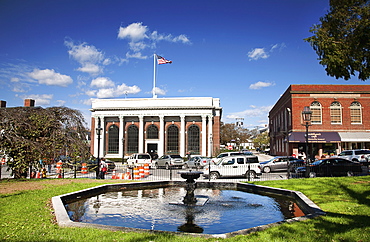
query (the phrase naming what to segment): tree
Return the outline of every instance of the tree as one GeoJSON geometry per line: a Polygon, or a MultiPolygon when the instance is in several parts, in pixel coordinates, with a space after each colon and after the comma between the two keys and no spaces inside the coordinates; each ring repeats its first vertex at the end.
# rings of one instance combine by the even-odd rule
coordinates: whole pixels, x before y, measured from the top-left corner
{"type": "Polygon", "coordinates": [[[266,131],[262,133],[257,135],[257,136],[253,141],[255,147],[264,147],[269,146],[270,140],[269,135],[267,131],[266,131]]]}
{"type": "Polygon", "coordinates": [[[239,140],[239,143],[245,143],[249,139],[251,135],[249,130],[245,128],[239,127],[232,123],[227,124],[221,123],[221,124],[220,132],[221,144],[226,144],[231,142],[231,140],[235,140],[235,141],[239,140]]]}
{"type": "Polygon", "coordinates": [[[320,64],[326,67],[327,74],[338,79],[343,77],[346,81],[358,73],[358,78],[363,81],[370,77],[370,68],[369,64],[370,54],[370,0],[330,0],[330,11],[325,16],[320,18],[321,24],[314,25],[310,30],[314,35],[304,40],[309,42],[319,57],[320,64]]]}
{"type": "Polygon", "coordinates": [[[90,157],[89,150],[86,138],[87,131],[85,127],[85,122],[82,115],[79,111],[64,107],[52,107],[48,108],[34,107],[17,107],[13,108],[0,108],[0,151],[4,152],[8,158],[8,164],[16,178],[26,177],[28,167],[39,167],[42,159],[52,160],[58,156],[68,148],[68,152],[71,157],[77,157],[84,159],[90,157]]]}

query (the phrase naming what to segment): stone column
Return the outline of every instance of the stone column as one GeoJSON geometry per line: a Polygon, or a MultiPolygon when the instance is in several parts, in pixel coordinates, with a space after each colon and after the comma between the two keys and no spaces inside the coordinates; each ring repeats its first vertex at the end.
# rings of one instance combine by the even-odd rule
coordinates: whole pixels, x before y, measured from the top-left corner
{"type": "Polygon", "coordinates": [[[164,128],[165,130],[164,123],[164,116],[159,116],[160,121],[159,134],[158,152],[158,155],[160,158],[163,154],[164,156],[164,142],[165,132],[164,128]]]}
{"type": "Polygon", "coordinates": [[[186,146],[185,141],[185,115],[181,115],[180,117],[181,121],[180,138],[180,156],[184,157],[186,152],[185,149],[186,146]]]}
{"type": "Polygon", "coordinates": [[[207,138],[208,142],[208,155],[206,156],[211,157],[212,157],[213,149],[213,131],[212,133],[213,127],[213,122],[212,117],[210,114],[208,117],[208,140],[207,138]]]}
{"type": "Polygon", "coordinates": [[[104,150],[106,139],[105,140],[106,136],[106,133],[104,117],[100,117],[101,121],[101,128],[102,128],[100,144],[100,158],[104,157],[105,155],[104,150]]]}
{"type": "Polygon", "coordinates": [[[203,115],[202,118],[202,150],[201,155],[203,156],[207,156],[207,152],[206,154],[207,148],[207,134],[206,136],[207,132],[206,130],[207,126],[207,116],[203,115]]]}
{"type": "Polygon", "coordinates": [[[139,118],[139,153],[143,153],[144,151],[144,117],[140,115],[139,118]]]}
{"type": "Polygon", "coordinates": [[[124,118],[123,116],[119,116],[120,125],[119,134],[119,156],[122,157],[124,156],[124,151],[123,147],[124,141],[123,143],[124,133],[125,126],[124,123],[124,118]]]}

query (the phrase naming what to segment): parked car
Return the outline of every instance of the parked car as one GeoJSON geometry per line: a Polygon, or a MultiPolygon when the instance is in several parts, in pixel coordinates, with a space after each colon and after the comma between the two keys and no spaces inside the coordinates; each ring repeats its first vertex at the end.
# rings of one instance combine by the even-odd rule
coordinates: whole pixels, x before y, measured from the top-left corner
{"type": "Polygon", "coordinates": [[[179,168],[183,167],[184,163],[184,159],[179,155],[164,155],[155,161],[155,167],[158,168],[164,167],[164,168],[168,169],[173,167],[177,167],[179,168]]]}
{"type": "Polygon", "coordinates": [[[147,153],[134,153],[136,154],[132,154],[127,160],[127,164],[131,166],[141,165],[145,164],[149,164],[149,166],[152,166],[152,157],[147,153]]]}
{"type": "Polygon", "coordinates": [[[309,170],[307,175],[306,172],[306,167],[299,167],[295,169],[296,173],[304,176],[306,175],[311,178],[319,176],[352,176],[357,173],[359,175],[362,171],[361,163],[348,160],[341,158],[336,157],[332,158],[329,158],[315,161],[307,167],[309,170]]]}
{"type": "Polygon", "coordinates": [[[241,152],[245,155],[254,155],[253,152],[245,149],[241,149],[243,150],[241,152]]]}
{"type": "Polygon", "coordinates": [[[224,157],[216,164],[211,164],[210,167],[206,166],[203,172],[203,176],[206,178],[215,179],[222,177],[232,177],[243,176],[249,178],[255,178],[258,176],[262,175],[261,167],[258,160],[258,156],[250,156],[241,155],[235,156],[224,157]]]}
{"type": "Polygon", "coordinates": [[[369,162],[370,158],[370,150],[358,149],[354,150],[345,150],[338,154],[338,157],[347,159],[352,161],[359,162],[369,162]]]}
{"type": "Polygon", "coordinates": [[[212,159],[207,157],[199,156],[194,156],[195,157],[191,157],[189,160],[185,161],[184,168],[194,168],[192,167],[198,168],[202,168],[207,165],[209,164],[209,163],[212,159]]]}
{"type": "Polygon", "coordinates": [[[263,172],[268,173],[274,171],[287,171],[289,166],[294,164],[294,166],[300,165],[298,166],[300,166],[304,164],[304,160],[301,160],[291,156],[277,156],[267,161],[261,162],[262,170],[263,172]]]}
{"type": "Polygon", "coordinates": [[[221,158],[229,156],[234,156],[243,155],[243,153],[239,152],[223,152],[225,153],[220,153],[217,157],[213,158],[212,161],[214,163],[218,163],[221,159],[221,158]]]}

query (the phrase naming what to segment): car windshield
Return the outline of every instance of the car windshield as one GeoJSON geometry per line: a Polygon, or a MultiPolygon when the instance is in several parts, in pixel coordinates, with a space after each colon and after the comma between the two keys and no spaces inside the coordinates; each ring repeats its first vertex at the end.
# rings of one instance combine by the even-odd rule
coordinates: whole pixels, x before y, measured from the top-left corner
{"type": "Polygon", "coordinates": [[[183,158],[179,155],[172,155],[169,157],[174,158],[183,158]]]}

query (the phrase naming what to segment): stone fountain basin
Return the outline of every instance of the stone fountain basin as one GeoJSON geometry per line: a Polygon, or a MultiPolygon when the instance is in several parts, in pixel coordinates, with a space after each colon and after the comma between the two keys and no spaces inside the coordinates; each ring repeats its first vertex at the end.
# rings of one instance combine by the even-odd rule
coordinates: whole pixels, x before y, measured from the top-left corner
{"type": "MultiPolygon", "coordinates": [[[[116,231],[151,232],[158,232],[178,234],[184,234],[184,232],[176,232],[160,231],[123,227],[77,222],[71,221],[65,208],[65,204],[69,202],[77,201],[82,198],[86,198],[107,192],[129,190],[133,190],[161,188],[173,186],[186,186],[186,182],[182,181],[155,181],[153,182],[139,182],[131,183],[111,184],[103,185],[66,194],[54,197],[52,199],[53,206],[58,224],[63,227],[89,227],[105,229],[116,231]]],[[[267,187],[244,183],[218,182],[197,182],[198,189],[199,188],[231,189],[264,195],[282,196],[294,200],[304,213],[304,216],[287,219],[283,221],[271,224],[264,225],[232,232],[223,234],[200,234],[186,233],[186,234],[199,237],[213,237],[226,238],[238,235],[247,234],[254,232],[259,231],[288,222],[300,221],[326,214],[322,210],[302,193],[297,191],[267,187]]]]}

